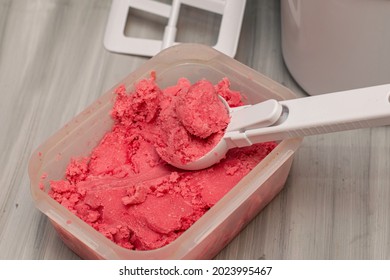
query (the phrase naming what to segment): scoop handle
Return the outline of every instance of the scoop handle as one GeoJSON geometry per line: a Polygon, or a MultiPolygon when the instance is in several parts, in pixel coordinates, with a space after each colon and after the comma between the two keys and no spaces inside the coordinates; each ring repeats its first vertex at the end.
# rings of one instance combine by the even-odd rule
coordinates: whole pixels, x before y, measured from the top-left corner
{"type": "Polygon", "coordinates": [[[383,85],[338,92],[283,101],[278,102],[283,106],[283,112],[279,120],[272,126],[250,129],[240,133],[234,132],[227,136],[234,144],[234,146],[246,146],[262,142],[329,133],[333,132],[386,125],[390,125],[390,84],[383,85]]]}

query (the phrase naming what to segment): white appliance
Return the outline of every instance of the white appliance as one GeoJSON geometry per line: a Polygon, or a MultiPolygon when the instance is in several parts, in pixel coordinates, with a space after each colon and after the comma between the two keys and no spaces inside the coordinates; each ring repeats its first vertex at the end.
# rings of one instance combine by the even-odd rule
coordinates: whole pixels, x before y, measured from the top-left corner
{"type": "Polygon", "coordinates": [[[154,56],[163,49],[181,42],[176,42],[177,23],[179,16],[181,5],[186,5],[221,15],[222,17],[216,44],[212,47],[234,58],[236,52],[245,8],[246,0],[172,0],[170,4],[155,0],[113,0],[111,6],[104,39],[104,45],[107,50],[114,52],[146,56],[154,56]],[[157,16],[168,19],[167,25],[165,27],[163,36],[160,40],[143,38],[129,37],[124,34],[125,26],[130,8],[146,12],[152,16],[157,16]]]}
{"type": "Polygon", "coordinates": [[[282,51],[285,62],[291,74],[298,83],[307,93],[312,95],[382,84],[390,82],[390,0],[281,0],[282,51]]]}

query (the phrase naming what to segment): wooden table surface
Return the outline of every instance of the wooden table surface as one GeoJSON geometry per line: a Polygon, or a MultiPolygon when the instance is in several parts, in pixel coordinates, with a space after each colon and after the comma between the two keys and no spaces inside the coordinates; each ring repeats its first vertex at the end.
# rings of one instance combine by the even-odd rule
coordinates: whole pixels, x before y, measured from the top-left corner
{"type": "MultiPolygon", "coordinates": [[[[0,164],[0,259],[79,259],[76,255],[63,244],[48,219],[35,208],[30,192],[27,168],[32,151],[48,137],[59,129],[95,99],[148,59],[144,57],[111,53],[103,47],[103,38],[111,0],[0,0],[0,164]]],[[[390,259],[390,126],[315,136],[306,137],[297,153],[284,190],[218,255],[215,259],[390,259]]],[[[280,43],[280,2],[270,0],[248,0],[245,13],[236,59],[259,71],[296,92],[300,97],[305,95],[289,74],[283,62],[280,43]]],[[[186,16],[179,18],[179,40],[208,44],[215,42],[215,24],[220,18],[187,8],[186,16]]],[[[160,33],[158,24],[146,26],[136,20],[126,31],[132,34],[156,36],[160,33]]]]}

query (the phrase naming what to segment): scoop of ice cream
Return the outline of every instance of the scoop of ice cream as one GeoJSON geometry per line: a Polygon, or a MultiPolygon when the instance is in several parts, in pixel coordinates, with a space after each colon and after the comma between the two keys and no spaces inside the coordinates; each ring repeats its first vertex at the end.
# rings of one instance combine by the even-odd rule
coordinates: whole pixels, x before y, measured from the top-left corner
{"type": "Polygon", "coordinates": [[[206,138],[214,133],[225,130],[229,122],[230,118],[227,109],[218,97],[213,85],[208,80],[200,80],[189,88],[189,90],[180,95],[176,104],[176,112],[179,119],[188,132],[201,138],[206,138]]]}
{"type": "Polygon", "coordinates": [[[186,164],[198,159],[208,153],[220,140],[223,136],[230,119],[228,112],[218,95],[213,85],[209,81],[201,80],[191,86],[189,83],[180,82],[175,86],[163,91],[164,99],[170,102],[161,102],[161,110],[159,114],[157,123],[158,131],[156,141],[156,149],[162,159],[171,164],[176,165],[186,164]]]}

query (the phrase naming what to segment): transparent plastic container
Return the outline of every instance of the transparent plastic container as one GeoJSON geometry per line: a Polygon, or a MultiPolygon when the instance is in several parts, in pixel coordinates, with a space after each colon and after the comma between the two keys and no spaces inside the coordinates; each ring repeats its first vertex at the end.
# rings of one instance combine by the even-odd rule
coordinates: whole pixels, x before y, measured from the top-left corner
{"type": "Polygon", "coordinates": [[[279,100],[295,98],[294,94],[286,88],[248,67],[210,47],[196,44],[181,44],[165,50],[149,60],[102,96],[36,149],[30,160],[29,169],[32,196],[37,208],[48,217],[64,242],[79,256],[86,259],[211,259],[230,242],[243,228],[252,219],[278,194],[285,184],[292,162],[294,154],[299,147],[302,140],[301,138],[284,140],[262,161],[229,192],[185,232],[173,242],[161,248],[147,251],[134,251],[123,248],[108,239],[62,206],[48,195],[49,181],[63,179],[67,165],[72,157],[87,156],[102,138],[105,133],[111,129],[113,122],[109,114],[115,99],[113,91],[119,84],[124,84],[130,91],[139,80],[149,77],[152,71],[156,72],[157,82],[161,88],[175,84],[180,77],[187,77],[192,83],[204,77],[214,83],[227,76],[230,80],[232,89],[241,91],[247,98],[247,103],[255,103],[272,98],[279,100]]]}

